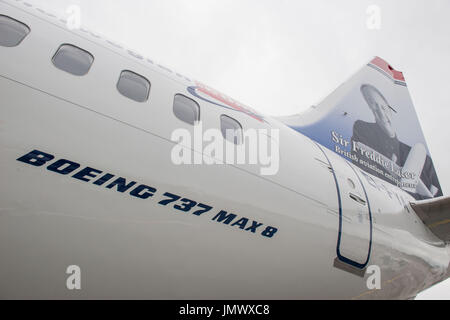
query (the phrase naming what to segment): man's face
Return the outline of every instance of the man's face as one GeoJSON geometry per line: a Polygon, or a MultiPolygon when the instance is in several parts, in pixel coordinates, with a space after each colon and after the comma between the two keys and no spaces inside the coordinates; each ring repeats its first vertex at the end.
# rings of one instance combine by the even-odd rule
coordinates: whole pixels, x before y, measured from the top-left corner
{"type": "Polygon", "coordinates": [[[377,123],[390,137],[394,137],[396,133],[392,125],[392,120],[393,112],[387,103],[384,98],[377,93],[372,91],[371,94],[371,103],[369,104],[374,114],[377,123]]]}

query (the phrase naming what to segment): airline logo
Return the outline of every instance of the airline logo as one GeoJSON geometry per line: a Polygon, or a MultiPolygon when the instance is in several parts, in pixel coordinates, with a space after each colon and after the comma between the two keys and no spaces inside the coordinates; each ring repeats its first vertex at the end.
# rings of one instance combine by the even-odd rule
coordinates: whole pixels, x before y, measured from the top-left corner
{"type": "Polygon", "coordinates": [[[242,112],[255,119],[261,122],[265,122],[264,117],[260,115],[255,111],[248,107],[243,105],[237,101],[209,87],[198,82],[197,81],[195,86],[191,86],[187,88],[188,92],[195,97],[218,106],[236,111],[242,112]]]}

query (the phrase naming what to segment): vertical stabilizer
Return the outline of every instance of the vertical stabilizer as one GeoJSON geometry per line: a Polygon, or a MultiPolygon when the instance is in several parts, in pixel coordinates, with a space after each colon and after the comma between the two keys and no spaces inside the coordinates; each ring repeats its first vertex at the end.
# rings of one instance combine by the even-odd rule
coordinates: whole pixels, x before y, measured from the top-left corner
{"type": "Polygon", "coordinates": [[[318,105],[302,115],[281,118],[279,119],[300,133],[304,134],[347,159],[365,171],[400,187],[418,199],[430,198],[443,195],[433,163],[402,72],[396,70],[381,58],[375,57],[350,79],[338,88],[318,105]]]}

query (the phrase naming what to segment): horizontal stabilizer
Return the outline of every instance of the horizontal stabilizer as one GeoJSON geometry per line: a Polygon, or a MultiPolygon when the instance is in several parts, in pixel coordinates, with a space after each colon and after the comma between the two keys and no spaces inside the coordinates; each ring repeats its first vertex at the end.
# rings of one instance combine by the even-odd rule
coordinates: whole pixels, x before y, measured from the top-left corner
{"type": "Polygon", "coordinates": [[[450,196],[446,196],[444,197],[439,197],[431,199],[423,200],[419,201],[411,202],[411,206],[419,217],[424,223],[437,237],[446,242],[450,244],[450,196]]]}

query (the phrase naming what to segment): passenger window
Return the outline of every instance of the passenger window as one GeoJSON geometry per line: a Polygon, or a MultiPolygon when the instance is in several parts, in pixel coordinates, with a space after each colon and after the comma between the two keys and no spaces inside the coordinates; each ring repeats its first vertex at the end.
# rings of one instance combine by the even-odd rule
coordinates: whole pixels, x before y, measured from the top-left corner
{"type": "Polygon", "coordinates": [[[121,72],[121,74],[117,86],[118,91],[123,95],[128,98],[138,102],[144,102],[148,100],[151,84],[147,79],[140,75],[130,71],[125,70],[121,72]]]}
{"type": "Polygon", "coordinates": [[[243,140],[243,136],[242,127],[239,122],[230,117],[225,115],[221,115],[221,131],[224,138],[237,145],[242,144],[243,140]]]}
{"type": "Polygon", "coordinates": [[[26,25],[16,20],[4,15],[0,15],[0,46],[7,47],[14,47],[19,45],[22,41],[30,32],[30,28],[26,25]]]}
{"type": "Polygon", "coordinates": [[[176,117],[181,120],[189,124],[193,125],[200,120],[199,113],[200,115],[200,108],[197,102],[181,94],[176,94],[174,98],[173,111],[176,117]]]}
{"type": "Polygon", "coordinates": [[[88,52],[82,49],[72,45],[68,44],[62,44],[59,48],[52,60],[53,63],[57,68],[77,76],[82,76],[87,74],[93,63],[94,57],[88,52]]]}

